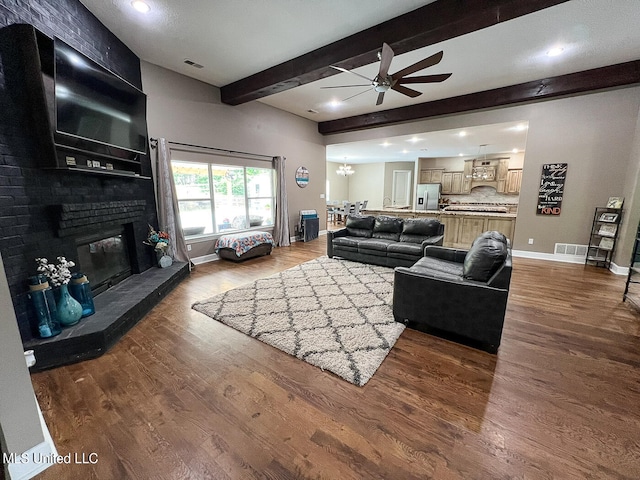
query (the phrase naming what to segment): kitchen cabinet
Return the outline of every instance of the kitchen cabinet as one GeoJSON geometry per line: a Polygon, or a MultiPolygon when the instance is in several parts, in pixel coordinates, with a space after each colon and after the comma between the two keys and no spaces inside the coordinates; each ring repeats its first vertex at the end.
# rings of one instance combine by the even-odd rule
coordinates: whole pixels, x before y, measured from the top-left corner
{"type": "Polygon", "coordinates": [[[427,183],[441,183],[444,171],[444,169],[424,169],[420,171],[420,184],[427,183]]]}
{"type": "Polygon", "coordinates": [[[500,159],[497,168],[497,173],[496,178],[497,184],[496,189],[498,193],[504,193],[506,190],[508,171],[509,159],[500,159]]]}
{"type": "Polygon", "coordinates": [[[451,247],[458,243],[458,239],[460,232],[463,217],[459,216],[447,215],[442,215],[439,220],[445,225],[444,234],[443,246],[451,247]]]}
{"type": "Polygon", "coordinates": [[[437,218],[445,226],[443,246],[462,249],[469,249],[473,241],[482,233],[489,230],[495,230],[502,233],[512,241],[516,219],[515,215],[501,214],[464,213],[460,212],[452,213],[421,212],[413,210],[387,209],[380,210],[367,210],[367,214],[376,216],[380,215],[395,216],[404,218],[423,217],[437,218]]]}
{"type": "Polygon", "coordinates": [[[444,172],[442,176],[442,182],[441,193],[444,194],[451,194],[452,192],[452,188],[453,172],[444,172]]]}
{"type": "Polygon", "coordinates": [[[506,189],[505,193],[512,194],[519,194],[521,186],[522,178],[522,169],[510,169],[507,174],[506,189]]]}
{"type": "Polygon", "coordinates": [[[442,187],[441,194],[461,194],[463,186],[463,172],[450,172],[444,171],[442,177],[442,187]]]}
{"type": "Polygon", "coordinates": [[[471,189],[472,176],[473,172],[473,160],[466,160],[464,164],[463,178],[462,185],[462,189],[461,193],[470,193],[471,189]]]}

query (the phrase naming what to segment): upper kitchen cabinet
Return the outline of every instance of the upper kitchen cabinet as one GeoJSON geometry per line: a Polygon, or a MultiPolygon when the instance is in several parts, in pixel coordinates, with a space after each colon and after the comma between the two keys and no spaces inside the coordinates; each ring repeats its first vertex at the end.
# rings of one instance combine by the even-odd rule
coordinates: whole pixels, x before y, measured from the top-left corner
{"type": "Polygon", "coordinates": [[[521,186],[522,178],[522,169],[510,169],[507,174],[506,189],[505,193],[514,194],[519,194],[521,186]]]}
{"type": "Polygon", "coordinates": [[[441,194],[462,194],[464,173],[462,172],[449,172],[445,171],[442,175],[442,187],[441,194]]]}
{"type": "Polygon", "coordinates": [[[420,179],[419,184],[431,183],[442,183],[444,170],[442,167],[437,169],[422,169],[420,172],[420,179]]]}

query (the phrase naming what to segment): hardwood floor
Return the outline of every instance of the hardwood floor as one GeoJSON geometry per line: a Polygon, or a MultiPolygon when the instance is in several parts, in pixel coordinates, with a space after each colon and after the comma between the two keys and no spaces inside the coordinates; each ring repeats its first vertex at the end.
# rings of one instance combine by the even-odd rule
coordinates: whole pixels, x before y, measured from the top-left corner
{"type": "Polygon", "coordinates": [[[191,303],[325,254],[325,236],[316,241],[273,250],[273,255],[238,264],[221,261],[201,265],[109,352],[98,359],[31,375],[46,420],[60,454],[97,455],[97,464],[55,465],[39,476],[43,479],[229,479],[252,478],[287,479],[636,479],[640,478],[640,315],[621,301],[625,279],[600,268],[516,258],[502,344],[497,356],[407,329],[367,385],[357,387],[191,310],[191,303]]]}

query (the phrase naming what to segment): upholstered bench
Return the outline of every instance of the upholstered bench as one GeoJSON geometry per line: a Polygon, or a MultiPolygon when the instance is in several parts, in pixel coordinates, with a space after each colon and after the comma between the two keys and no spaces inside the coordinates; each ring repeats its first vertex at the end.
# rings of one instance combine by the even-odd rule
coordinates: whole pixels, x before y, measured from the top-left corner
{"type": "Polygon", "coordinates": [[[274,242],[272,235],[270,233],[261,231],[250,231],[220,236],[216,243],[216,254],[221,258],[237,262],[260,256],[267,255],[271,253],[274,242]]]}

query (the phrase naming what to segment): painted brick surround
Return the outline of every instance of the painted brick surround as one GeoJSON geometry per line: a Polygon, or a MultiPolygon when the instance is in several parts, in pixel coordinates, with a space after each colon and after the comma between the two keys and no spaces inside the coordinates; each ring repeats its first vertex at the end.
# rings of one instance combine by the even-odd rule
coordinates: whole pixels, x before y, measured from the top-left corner
{"type": "MultiPolygon", "coordinates": [[[[133,231],[136,252],[132,259],[133,273],[141,273],[153,266],[153,252],[141,243],[147,236],[147,224],[157,225],[153,183],[150,179],[113,177],[42,169],[32,123],[25,111],[24,100],[12,85],[14,75],[6,58],[0,64],[0,185],[0,247],[23,342],[27,342],[34,336],[29,321],[29,301],[27,295],[27,278],[35,273],[35,258],[43,256],[52,259],[61,255],[74,259],[77,252],[73,236],[60,233],[61,210],[66,205],[89,204],[107,205],[111,202],[133,202],[137,211],[133,231]]],[[[139,59],[103,25],[78,0],[0,0],[0,27],[18,23],[31,24],[50,37],[58,36],[70,45],[140,88],[141,82],[139,59]]],[[[150,158],[146,156],[142,158],[144,175],[151,175],[150,158]]],[[[100,225],[93,225],[94,231],[100,225]]]]}

